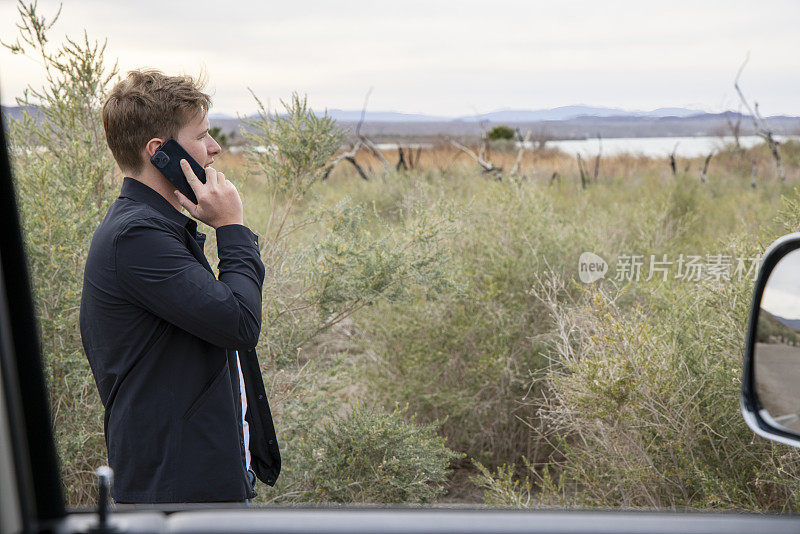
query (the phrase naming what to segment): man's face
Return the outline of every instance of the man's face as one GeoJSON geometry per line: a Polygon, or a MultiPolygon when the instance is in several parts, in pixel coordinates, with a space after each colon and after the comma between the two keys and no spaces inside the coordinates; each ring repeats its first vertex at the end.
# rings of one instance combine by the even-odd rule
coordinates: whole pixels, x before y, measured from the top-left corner
{"type": "Polygon", "coordinates": [[[208,118],[205,114],[199,114],[182,128],[177,134],[176,139],[181,146],[204,168],[212,164],[215,156],[221,152],[221,147],[213,138],[209,133],[210,124],[208,118]]]}

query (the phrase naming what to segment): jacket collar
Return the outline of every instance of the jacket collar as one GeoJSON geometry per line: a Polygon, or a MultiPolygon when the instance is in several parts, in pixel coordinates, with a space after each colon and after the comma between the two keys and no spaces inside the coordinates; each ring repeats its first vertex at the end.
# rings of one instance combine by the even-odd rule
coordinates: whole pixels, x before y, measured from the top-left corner
{"type": "Polygon", "coordinates": [[[121,189],[119,197],[121,198],[125,197],[135,201],[144,203],[155,209],[170,220],[186,228],[192,236],[197,236],[197,222],[177,210],[160,194],[145,184],[131,177],[125,177],[121,189]]]}

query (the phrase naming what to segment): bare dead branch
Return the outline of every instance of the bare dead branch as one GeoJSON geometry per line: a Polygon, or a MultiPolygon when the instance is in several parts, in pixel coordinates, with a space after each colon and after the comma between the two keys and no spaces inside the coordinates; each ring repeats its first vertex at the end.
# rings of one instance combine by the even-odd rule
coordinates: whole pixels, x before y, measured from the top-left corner
{"type": "Polygon", "coordinates": [[[676,153],[679,142],[677,142],[674,147],[672,152],[669,157],[669,162],[672,172],[673,176],[677,176],[676,161],[676,153]]]}
{"type": "Polygon", "coordinates": [[[422,149],[422,145],[418,144],[416,152],[416,156],[414,158],[413,153],[413,151],[410,157],[412,161],[411,166],[412,168],[416,168],[418,165],[421,157],[422,149]]]}
{"type": "Polygon", "coordinates": [[[487,160],[488,142],[488,137],[485,131],[482,134],[478,157],[483,160],[487,160]]]}
{"type": "Polygon", "coordinates": [[[343,160],[350,162],[356,169],[360,176],[365,180],[369,179],[367,174],[356,159],[358,151],[365,148],[378,158],[384,165],[384,177],[388,166],[388,163],[378,149],[367,137],[360,134],[361,128],[364,122],[369,99],[374,87],[370,87],[366,94],[362,108],[360,118],[355,129],[355,135],[356,141],[350,151],[341,154],[333,160],[326,170],[323,176],[323,180],[327,179],[330,173],[337,164],[343,160]]]}
{"type": "Polygon", "coordinates": [[[740,103],[735,122],[731,120],[730,116],[726,112],[725,116],[728,127],[731,134],[734,138],[735,149],[737,153],[741,152],[742,148],[740,143],[741,127],[742,116],[741,109],[742,105],[740,103]]]}
{"type": "MultiPolygon", "coordinates": [[[[484,170],[484,172],[492,174],[500,181],[502,178],[502,167],[497,167],[491,162],[484,159],[482,155],[476,154],[473,150],[453,139],[448,138],[449,143],[456,148],[473,158],[484,170]]],[[[481,150],[481,154],[483,154],[485,150],[481,150]]]]}
{"type": "Polygon", "coordinates": [[[701,174],[701,183],[705,184],[706,182],[707,184],[707,173],[710,161],[714,155],[713,151],[708,154],[708,155],[705,160],[703,168],[701,174]]]}
{"type": "Polygon", "coordinates": [[[409,168],[405,160],[404,150],[402,146],[398,144],[398,162],[396,165],[396,170],[399,171],[401,167],[405,170],[409,168]]]}
{"type": "Polygon", "coordinates": [[[384,170],[386,171],[390,165],[382,153],[377,147],[370,139],[365,136],[360,136],[359,139],[363,143],[364,147],[378,159],[384,166],[384,170]]]}
{"type": "Polygon", "coordinates": [[[578,167],[580,173],[581,185],[583,189],[586,189],[588,184],[588,173],[586,173],[580,153],[576,155],[578,167]]]}
{"type": "Polygon", "coordinates": [[[362,167],[358,164],[355,158],[355,156],[349,156],[349,155],[344,158],[353,165],[364,180],[369,180],[368,176],[367,175],[364,171],[362,167]]]}
{"type": "Polygon", "coordinates": [[[546,128],[541,128],[537,133],[534,138],[535,144],[535,150],[543,150],[545,147],[547,142],[551,140],[552,136],[549,133],[546,128]]]}
{"type": "Polygon", "coordinates": [[[595,160],[593,172],[593,181],[597,182],[599,174],[600,163],[601,159],[602,151],[602,138],[599,132],[597,136],[599,145],[597,154],[595,160]]]}
{"type": "Polygon", "coordinates": [[[782,164],[779,143],[775,140],[773,132],[767,127],[766,123],[758,110],[758,102],[755,103],[755,110],[751,108],[744,95],[739,85],[739,80],[743,70],[749,59],[749,52],[744,61],[740,67],[735,79],[734,87],[742,103],[746,108],[750,114],[757,134],[765,140],[769,147],[776,165],[776,174],[782,183],[785,183],[786,179],[782,164]]]}
{"type": "Polygon", "coordinates": [[[351,150],[342,153],[332,160],[326,169],[324,174],[321,180],[326,180],[329,176],[335,166],[340,162],[345,160],[351,163],[356,169],[364,180],[368,180],[368,177],[361,166],[356,162],[356,155],[363,145],[362,141],[359,139],[354,144],[351,150]]]}
{"type": "Polygon", "coordinates": [[[761,130],[760,126],[757,121],[757,118],[755,113],[745,98],[740,88],[739,84],[739,80],[742,73],[745,67],[749,60],[749,52],[748,52],[744,61],[740,67],[735,78],[734,87],[739,96],[740,100],[747,110],[750,116],[753,121],[755,129],[757,132],[761,130]]]}
{"type": "Polygon", "coordinates": [[[360,114],[360,119],[356,127],[355,133],[355,137],[358,138],[360,137],[360,130],[363,123],[365,119],[365,115],[369,98],[374,87],[370,87],[365,96],[364,103],[362,107],[361,116],[360,114]]]}
{"type": "Polygon", "coordinates": [[[776,165],[776,173],[782,184],[786,182],[786,179],[782,164],[782,160],[779,145],[780,143],[775,139],[772,131],[766,128],[766,124],[759,111],[758,103],[755,101],[755,112],[759,122],[765,127],[761,136],[766,140],[776,165]]]}
{"type": "Polygon", "coordinates": [[[518,151],[516,160],[514,165],[512,169],[509,174],[509,176],[514,177],[519,173],[524,152],[528,149],[528,144],[530,143],[531,135],[532,135],[531,130],[528,130],[526,134],[523,138],[519,129],[517,129],[516,132],[518,140],[520,144],[518,151]]]}

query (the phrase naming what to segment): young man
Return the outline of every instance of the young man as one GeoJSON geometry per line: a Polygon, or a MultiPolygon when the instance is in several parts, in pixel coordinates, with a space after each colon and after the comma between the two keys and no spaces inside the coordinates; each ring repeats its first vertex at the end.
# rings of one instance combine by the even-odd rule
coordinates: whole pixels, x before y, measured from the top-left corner
{"type": "Polygon", "coordinates": [[[105,409],[105,434],[110,465],[115,473],[113,496],[117,503],[245,501],[253,498],[255,477],[273,486],[280,471],[280,454],[255,350],[261,327],[261,290],[265,274],[258,247],[258,237],[243,224],[243,207],[235,186],[210,166],[221,149],[209,133],[210,98],[192,78],[151,71],[133,71],[115,86],[102,109],[108,146],[125,176],[119,195],[94,234],[86,263],[80,314],[81,338],[105,409]],[[149,162],[152,155],[171,136],[205,169],[207,182],[202,184],[182,160],[183,170],[198,199],[196,206],[184,196],[149,162]],[[197,223],[182,213],[181,209],[215,229],[219,257],[218,280],[203,253],[205,235],[197,231],[197,223]]]}

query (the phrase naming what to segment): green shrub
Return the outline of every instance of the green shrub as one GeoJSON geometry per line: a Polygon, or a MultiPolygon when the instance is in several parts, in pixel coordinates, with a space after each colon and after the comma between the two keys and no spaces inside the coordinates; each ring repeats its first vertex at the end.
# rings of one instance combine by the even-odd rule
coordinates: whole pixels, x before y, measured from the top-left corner
{"type": "Polygon", "coordinates": [[[499,125],[492,128],[487,134],[489,139],[494,141],[501,140],[509,140],[513,139],[515,135],[515,131],[511,128],[507,126],[503,125],[499,125]]]}
{"type": "MultiPolygon", "coordinates": [[[[547,365],[542,347],[535,337],[551,327],[543,307],[528,291],[536,273],[550,262],[566,270],[574,268],[571,256],[578,257],[585,239],[568,228],[552,228],[559,217],[548,198],[532,188],[521,190],[488,183],[480,177],[482,197],[457,202],[471,207],[455,220],[456,228],[445,247],[461,252],[453,257],[449,268],[461,287],[460,293],[448,292],[432,302],[421,298],[395,304],[381,304],[366,312],[358,321],[363,331],[363,345],[367,351],[364,372],[371,396],[388,408],[395,402],[407,403],[423,421],[443,420],[441,430],[451,447],[492,466],[504,463],[521,463],[523,455],[538,461],[550,454],[547,444],[537,439],[530,422],[537,419],[529,400],[542,392],[538,384],[531,387],[530,374],[547,365]]],[[[469,188],[473,182],[462,179],[457,187],[469,188]]],[[[432,197],[451,195],[450,191],[429,193],[432,197]]],[[[451,192],[457,198],[464,193],[451,192]]]]}
{"type": "Polygon", "coordinates": [[[484,490],[484,498],[485,504],[492,506],[529,507],[534,503],[535,497],[533,487],[529,478],[520,478],[516,476],[516,466],[512,465],[502,464],[493,472],[479,462],[472,460],[479,474],[471,477],[471,481],[484,490]]]}
{"type": "Polygon", "coordinates": [[[267,206],[260,225],[266,237],[261,253],[268,271],[264,291],[264,345],[271,358],[283,367],[295,361],[298,350],[316,336],[365,307],[383,300],[393,302],[406,298],[415,291],[424,291],[431,297],[452,285],[442,267],[449,256],[441,245],[441,236],[448,232],[452,217],[443,205],[432,214],[411,205],[398,225],[390,225],[376,213],[367,218],[367,208],[346,198],[326,204],[307,199],[307,194],[319,185],[332,156],[343,140],[343,133],[329,116],[318,117],[308,107],[306,100],[295,93],[288,102],[282,102],[284,114],[270,113],[260,104],[260,116],[250,121],[248,161],[252,176],[266,177],[267,206]]]}
{"type": "Polygon", "coordinates": [[[229,146],[229,142],[228,135],[222,131],[220,127],[216,126],[209,129],[209,135],[211,135],[223,149],[227,149],[229,146]]]}
{"type": "MultiPolygon", "coordinates": [[[[554,281],[545,281],[538,291],[563,329],[553,338],[552,363],[547,372],[547,398],[539,405],[544,427],[557,449],[547,473],[555,466],[560,476],[559,484],[542,484],[541,473],[529,473],[529,478],[539,483],[538,502],[563,502],[593,506],[789,510],[798,509],[800,456],[794,449],[754,437],[740,415],[738,401],[741,372],[742,342],[753,281],[685,287],[669,284],[658,286],[638,297],[648,305],[617,306],[618,297],[597,289],[587,290],[575,305],[557,302],[554,281]]],[[[507,473],[498,471],[490,498],[502,499],[507,473]]]]}
{"type": "MultiPolygon", "coordinates": [[[[481,182],[480,193],[471,198],[475,181],[463,176],[452,190],[442,184],[442,194],[471,205],[470,215],[459,220],[451,247],[462,252],[455,258],[465,289],[460,297],[445,295],[437,301],[378,306],[359,320],[365,338],[367,381],[375,397],[388,405],[394,400],[406,401],[422,419],[445,419],[442,429],[452,447],[499,471],[491,480],[479,475],[474,480],[486,490],[486,503],[516,505],[539,503],[579,505],[770,509],[794,506],[795,496],[791,481],[780,482],[774,473],[778,468],[793,473],[794,455],[765,441],[748,453],[753,437],[738,413],[738,376],[744,323],[751,281],[713,285],[677,281],[645,283],[644,277],[610,299],[610,281],[599,282],[597,295],[576,281],[578,255],[586,250],[598,253],[612,264],[607,279],[613,279],[615,254],[658,254],[727,253],[737,257],[757,257],[762,234],[776,231],[777,189],[756,193],[734,177],[714,189],[702,187],[690,177],[673,178],[650,173],[632,177],[632,184],[613,180],[583,194],[567,185],[542,191],[538,184],[514,186],[481,182]],[[656,411],[658,401],[670,408],[665,414],[656,411]],[[653,454],[655,469],[641,463],[653,454]]],[[[800,220],[800,210],[787,208],[786,221],[800,220]]]]}
{"type": "Polygon", "coordinates": [[[87,503],[94,499],[93,482],[94,470],[107,462],[102,423],[102,406],[81,344],[78,320],[84,264],[92,234],[114,196],[114,162],[107,148],[99,110],[110,82],[117,70],[105,68],[103,56],[105,45],[90,42],[86,36],[81,40],[69,40],[57,50],[51,51],[47,44],[46,33],[58,17],[48,20],[37,13],[35,4],[20,3],[20,37],[14,44],[7,45],[13,52],[32,56],[44,66],[47,76],[45,86],[38,89],[29,87],[17,103],[26,109],[21,119],[10,124],[10,140],[18,199],[45,362],[55,437],[61,462],[61,476],[69,504],[87,503]]]}
{"type": "Polygon", "coordinates": [[[430,503],[443,492],[451,460],[461,456],[446,448],[444,439],[436,434],[436,424],[417,425],[413,417],[405,417],[405,410],[395,409],[391,412],[381,412],[356,406],[340,416],[330,411],[320,423],[304,425],[302,430],[287,446],[290,474],[284,482],[283,492],[273,499],[279,502],[400,503],[430,503]]]}

